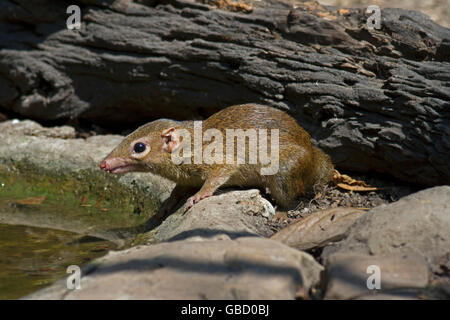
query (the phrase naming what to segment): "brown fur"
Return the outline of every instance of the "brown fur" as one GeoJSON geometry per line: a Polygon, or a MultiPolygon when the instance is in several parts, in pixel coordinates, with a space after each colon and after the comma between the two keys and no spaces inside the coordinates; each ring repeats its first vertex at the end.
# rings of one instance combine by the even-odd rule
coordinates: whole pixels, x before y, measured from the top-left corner
{"type": "MultiPolygon", "coordinates": [[[[217,129],[222,132],[225,154],[226,129],[268,129],[268,137],[271,129],[279,129],[279,171],[274,175],[261,176],[259,158],[257,164],[227,164],[193,164],[183,164],[177,165],[172,162],[170,153],[163,150],[162,132],[171,127],[178,129],[185,129],[190,130],[193,144],[193,121],[180,122],[164,119],[151,122],[141,127],[125,138],[123,142],[106,157],[104,161],[119,158],[131,165],[129,171],[149,171],[175,181],[178,185],[183,186],[201,187],[196,202],[212,194],[217,188],[229,186],[256,187],[264,190],[268,189],[276,202],[283,207],[289,207],[294,199],[311,189],[315,185],[321,185],[327,183],[332,177],[333,167],[329,157],[319,149],[312,146],[309,135],[292,117],[277,109],[265,106],[253,104],[230,106],[218,112],[202,122],[203,132],[211,128],[217,129]],[[130,144],[137,139],[146,137],[151,142],[151,150],[144,158],[137,160],[130,157],[130,144]]],[[[248,160],[248,139],[246,139],[246,155],[248,160]]],[[[203,143],[203,150],[210,143],[203,143]]],[[[267,148],[270,152],[270,142],[267,148]]]]}

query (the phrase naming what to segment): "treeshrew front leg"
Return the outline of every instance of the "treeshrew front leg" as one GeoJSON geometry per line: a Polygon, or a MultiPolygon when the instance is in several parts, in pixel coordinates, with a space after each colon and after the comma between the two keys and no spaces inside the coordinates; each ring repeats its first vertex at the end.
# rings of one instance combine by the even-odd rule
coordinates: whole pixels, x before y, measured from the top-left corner
{"type": "Polygon", "coordinates": [[[187,200],[186,207],[185,211],[189,210],[192,206],[200,201],[213,195],[216,190],[227,182],[231,176],[230,172],[226,173],[223,169],[218,171],[216,171],[208,177],[203,185],[199,191],[195,195],[191,197],[187,200]]]}

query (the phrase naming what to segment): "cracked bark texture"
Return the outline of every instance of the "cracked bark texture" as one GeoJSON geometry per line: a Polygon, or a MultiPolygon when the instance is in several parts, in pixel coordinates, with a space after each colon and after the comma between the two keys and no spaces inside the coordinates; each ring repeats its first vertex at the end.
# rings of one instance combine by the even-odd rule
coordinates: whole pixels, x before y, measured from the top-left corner
{"type": "Polygon", "coordinates": [[[79,119],[103,125],[127,125],[149,121],[161,117],[181,119],[204,118],[222,108],[234,104],[253,102],[271,105],[289,112],[307,129],[318,146],[330,154],[337,168],[361,171],[374,171],[421,185],[449,184],[450,175],[450,30],[438,25],[419,12],[394,9],[382,9],[382,29],[369,31],[365,23],[369,14],[360,9],[343,9],[321,6],[314,2],[299,1],[295,4],[271,0],[255,2],[252,12],[223,10],[211,5],[187,0],[140,1],[84,0],[75,1],[25,0],[1,0],[0,5],[0,109],[38,120],[58,120],[79,119]],[[78,31],[66,29],[66,8],[72,4],[80,5],[82,12],[82,28],[78,31]]]}

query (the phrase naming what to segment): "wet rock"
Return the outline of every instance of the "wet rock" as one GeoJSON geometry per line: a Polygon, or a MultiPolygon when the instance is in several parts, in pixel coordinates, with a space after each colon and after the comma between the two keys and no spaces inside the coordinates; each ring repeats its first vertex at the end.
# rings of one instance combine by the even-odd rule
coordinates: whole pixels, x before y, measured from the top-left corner
{"type": "Polygon", "coordinates": [[[107,239],[123,246],[125,239],[130,239],[144,229],[146,220],[151,218],[161,202],[168,197],[173,187],[173,183],[161,177],[147,173],[134,173],[122,176],[114,176],[99,170],[99,162],[106,155],[124,138],[116,135],[94,136],[87,139],[70,139],[73,128],[66,129],[62,127],[52,128],[45,128],[31,121],[9,121],[0,124],[0,177],[4,189],[14,185],[25,186],[28,191],[37,189],[36,197],[49,193],[57,196],[62,201],[61,208],[69,209],[59,213],[49,205],[42,209],[36,208],[25,210],[4,199],[0,212],[0,223],[50,228],[69,231],[107,239]],[[81,207],[86,198],[91,200],[90,208],[81,207]]]}
{"type": "Polygon", "coordinates": [[[312,214],[295,222],[273,235],[270,239],[279,241],[285,244],[300,250],[307,250],[325,246],[331,242],[342,240],[346,235],[348,230],[353,223],[364,214],[365,211],[354,208],[342,207],[320,210],[312,214]]]}
{"type": "Polygon", "coordinates": [[[293,299],[299,288],[304,288],[306,291],[318,282],[323,268],[309,255],[286,246],[276,241],[254,237],[231,240],[224,234],[212,239],[200,237],[148,246],[138,247],[123,251],[111,253],[95,262],[81,278],[81,290],[67,290],[64,280],[25,298],[27,299],[293,299]]]}
{"type": "MultiPolygon", "coordinates": [[[[45,128],[35,122],[27,120],[23,121],[13,120],[0,123],[0,164],[6,164],[16,167],[32,167],[40,172],[51,175],[75,173],[83,171],[88,171],[95,175],[107,175],[99,169],[99,163],[124,137],[117,135],[105,135],[93,136],[86,139],[73,139],[75,130],[71,127],[65,126],[61,127],[45,128]]],[[[160,201],[166,199],[173,187],[173,183],[161,177],[148,173],[131,173],[117,178],[119,183],[125,186],[137,185],[141,188],[145,188],[151,195],[160,201]]]]}

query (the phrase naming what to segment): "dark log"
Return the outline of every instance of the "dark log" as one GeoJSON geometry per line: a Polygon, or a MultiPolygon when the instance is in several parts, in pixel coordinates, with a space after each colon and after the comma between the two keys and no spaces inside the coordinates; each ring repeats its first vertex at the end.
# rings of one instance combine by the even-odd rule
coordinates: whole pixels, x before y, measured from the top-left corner
{"type": "Polygon", "coordinates": [[[450,175],[450,30],[433,22],[423,13],[398,9],[382,9],[382,29],[370,31],[366,25],[368,13],[361,9],[340,10],[332,7],[323,7],[313,2],[297,2],[295,10],[292,4],[273,0],[256,2],[250,11],[241,6],[216,7],[231,2],[222,0],[208,1],[211,5],[185,0],[144,1],[82,0],[77,1],[25,0],[1,0],[0,7],[0,111],[15,112],[36,120],[80,119],[103,125],[123,125],[165,117],[181,119],[205,117],[228,105],[251,102],[264,103],[288,111],[308,130],[319,146],[329,153],[338,168],[386,173],[402,180],[424,185],[449,184],[450,175]],[[82,27],[80,31],[66,29],[66,8],[72,3],[82,8],[82,27]]]}

